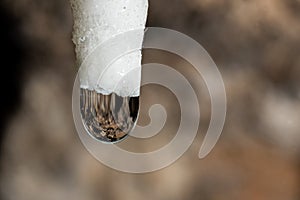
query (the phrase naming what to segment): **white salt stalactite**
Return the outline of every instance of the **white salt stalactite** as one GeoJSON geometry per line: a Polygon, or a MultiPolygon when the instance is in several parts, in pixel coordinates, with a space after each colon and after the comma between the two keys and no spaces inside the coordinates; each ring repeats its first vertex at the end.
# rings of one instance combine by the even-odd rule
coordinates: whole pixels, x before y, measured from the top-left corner
{"type": "Polygon", "coordinates": [[[89,57],[96,49],[107,41],[111,40],[118,35],[130,31],[135,30],[136,35],[131,39],[123,40],[124,45],[134,43],[138,45],[139,49],[124,55],[119,58],[109,66],[100,64],[103,57],[109,57],[109,51],[100,50],[94,59],[99,59],[96,65],[89,65],[82,68],[79,74],[80,78],[81,88],[92,90],[105,94],[109,94],[113,92],[121,96],[139,96],[139,91],[141,71],[141,51],[147,14],[148,4],[148,0],[70,0],[73,11],[74,23],[73,40],[75,47],[78,66],[87,61],[88,62],[89,57]],[[130,72],[129,80],[123,81],[126,84],[116,87],[128,72],[130,72]],[[100,85],[98,79],[101,78],[100,85]]]}

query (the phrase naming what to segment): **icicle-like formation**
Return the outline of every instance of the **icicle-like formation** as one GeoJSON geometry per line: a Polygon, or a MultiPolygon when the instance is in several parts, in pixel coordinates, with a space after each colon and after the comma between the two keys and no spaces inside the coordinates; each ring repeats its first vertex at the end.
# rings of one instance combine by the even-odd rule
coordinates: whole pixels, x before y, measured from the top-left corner
{"type": "Polygon", "coordinates": [[[100,59],[108,57],[109,51],[99,50],[96,55],[92,55],[93,59],[99,59],[96,65],[89,65],[82,68],[79,75],[80,77],[81,88],[92,90],[105,94],[115,93],[121,96],[139,96],[139,92],[141,68],[141,51],[147,14],[148,4],[148,0],[70,0],[73,11],[74,22],[73,41],[76,47],[77,62],[79,66],[87,60],[93,52],[103,44],[118,35],[130,31],[135,30],[136,36],[122,42],[127,44],[134,43],[139,45],[140,49],[129,53],[122,56],[108,66],[103,64],[100,59]],[[124,78],[128,71],[130,75],[124,78]]]}

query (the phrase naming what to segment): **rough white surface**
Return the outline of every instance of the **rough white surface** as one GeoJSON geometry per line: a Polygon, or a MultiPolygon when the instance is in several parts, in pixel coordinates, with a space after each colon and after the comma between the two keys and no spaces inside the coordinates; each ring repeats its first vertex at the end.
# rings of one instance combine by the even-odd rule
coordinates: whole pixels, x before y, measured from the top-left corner
{"type": "Polygon", "coordinates": [[[74,20],[74,24],[73,41],[76,47],[75,50],[79,67],[84,63],[79,72],[81,87],[86,89],[95,90],[104,94],[108,94],[114,92],[121,96],[139,96],[139,92],[141,68],[141,51],[148,6],[148,0],[70,0],[72,5],[74,20]],[[110,63],[106,60],[112,56],[108,48],[112,48],[109,43],[118,35],[132,30],[135,30],[135,36],[118,42],[129,46],[133,43],[140,48],[134,51],[121,56],[116,60],[112,60],[110,63]],[[93,59],[92,63],[89,59],[93,59]],[[108,40],[108,45],[106,44],[108,40]],[[102,48],[104,46],[107,48],[102,48]]]}

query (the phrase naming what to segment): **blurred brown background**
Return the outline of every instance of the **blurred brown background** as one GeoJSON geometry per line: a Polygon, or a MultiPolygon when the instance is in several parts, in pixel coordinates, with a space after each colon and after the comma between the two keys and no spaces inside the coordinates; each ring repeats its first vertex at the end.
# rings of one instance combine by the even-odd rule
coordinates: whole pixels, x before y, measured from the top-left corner
{"type": "MultiPolygon", "coordinates": [[[[198,160],[197,154],[210,118],[209,97],[201,80],[191,80],[199,94],[202,113],[201,125],[197,139],[189,150],[175,164],[157,172],[139,175],[121,173],[108,168],[97,161],[85,150],[78,137],[72,120],[71,101],[72,87],[76,73],[74,49],[71,39],[72,19],[69,2],[60,0],[2,0],[0,4],[2,76],[0,82],[2,86],[1,105],[1,145],[0,198],[5,200],[60,199],[151,199],[174,200],[178,199],[225,200],[239,199],[248,200],[300,200],[300,56],[300,0],[150,0],[148,26],[162,26],[180,31],[194,38],[204,46],[218,66],[224,79],[228,101],[227,119],[221,139],[210,155],[203,160],[198,160]]],[[[172,137],[178,126],[178,106],[172,95],[164,88],[145,86],[142,91],[140,125],[149,122],[146,112],[150,104],[162,101],[171,117],[162,132],[165,136],[140,143],[136,141],[129,141],[132,145],[120,144],[127,148],[145,150],[159,147],[172,137]]],[[[192,73],[187,63],[169,54],[145,52],[144,62],[155,59],[182,71],[187,76],[192,73]]]]}

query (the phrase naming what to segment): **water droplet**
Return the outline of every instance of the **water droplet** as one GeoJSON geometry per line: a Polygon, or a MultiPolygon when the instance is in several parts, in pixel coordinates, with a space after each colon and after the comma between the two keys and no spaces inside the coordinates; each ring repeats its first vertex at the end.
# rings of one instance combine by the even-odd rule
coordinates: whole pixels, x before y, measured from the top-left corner
{"type": "Polygon", "coordinates": [[[100,93],[86,89],[80,88],[80,107],[81,115],[83,122],[85,128],[91,136],[99,141],[107,143],[112,143],[117,142],[121,140],[127,136],[133,128],[135,124],[137,118],[139,107],[139,97],[121,97],[113,93],[108,95],[104,95],[100,93]]]}
{"type": "Polygon", "coordinates": [[[80,42],[84,42],[86,39],[86,37],[84,36],[82,37],[80,37],[79,40],[80,42]]]}

